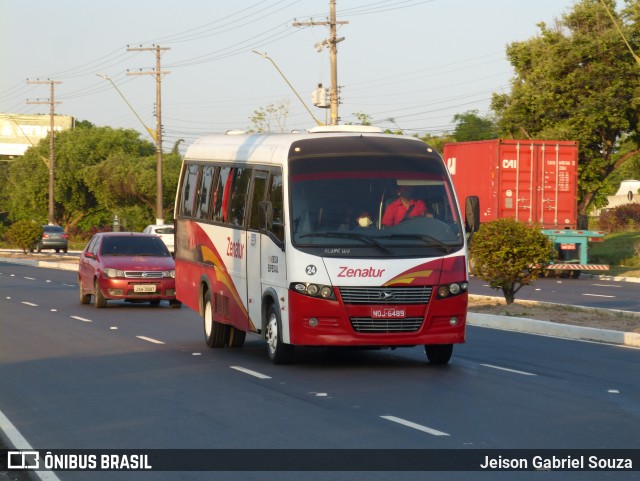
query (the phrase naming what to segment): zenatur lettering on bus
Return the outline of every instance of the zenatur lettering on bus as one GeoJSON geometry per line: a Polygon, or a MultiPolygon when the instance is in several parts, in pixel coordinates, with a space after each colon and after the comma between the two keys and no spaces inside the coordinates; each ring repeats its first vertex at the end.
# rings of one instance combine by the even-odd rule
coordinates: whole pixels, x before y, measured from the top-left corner
{"type": "Polygon", "coordinates": [[[227,237],[228,246],[227,247],[226,255],[233,258],[242,259],[244,254],[244,245],[239,241],[236,242],[232,241],[230,237],[227,237]]]}
{"type": "Polygon", "coordinates": [[[365,268],[351,268],[347,266],[340,266],[339,269],[338,277],[381,277],[385,270],[380,268],[371,267],[365,268]]]}

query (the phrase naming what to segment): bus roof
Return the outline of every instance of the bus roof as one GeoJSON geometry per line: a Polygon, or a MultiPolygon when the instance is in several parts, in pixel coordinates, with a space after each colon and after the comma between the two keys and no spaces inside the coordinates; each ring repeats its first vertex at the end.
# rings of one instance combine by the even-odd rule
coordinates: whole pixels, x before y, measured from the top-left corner
{"type": "Polygon", "coordinates": [[[308,139],[359,137],[363,136],[399,139],[423,142],[418,138],[385,133],[377,127],[352,125],[340,125],[336,126],[321,126],[312,128],[305,131],[297,131],[289,133],[249,133],[241,131],[228,131],[227,133],[209,134],[195,141],[186,151],[185,160],[193,160],[246,161],[250,160],[257,163],[272,163],[276,152],[280,155],[282,159],[286,159],[291,145],[295,142],[308,139]]]}

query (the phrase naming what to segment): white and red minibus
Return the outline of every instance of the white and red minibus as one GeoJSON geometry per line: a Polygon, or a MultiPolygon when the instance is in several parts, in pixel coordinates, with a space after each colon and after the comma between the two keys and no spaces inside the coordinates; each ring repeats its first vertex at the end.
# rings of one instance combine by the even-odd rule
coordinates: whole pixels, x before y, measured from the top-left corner
{"type": "Polygon", "coordinates": [[[190,146],[185,154],[175,203],[175,251],[177,299],[203,316],[205,340],[209,347],[242,347],[247,331],[266,338],[269,358],[276,363],[289,362],[294,346],[401,347],[423,345],[430,363],[447,364],[454,344],[465,342],[468,280],[465,227],[446,166],[439,154],[420,139],[383,133],[375,127],[336,126],[314,128],[302,133],[262,134],[233,132],[205,136],[190,146]],[[395,223],[383,222],[387,209],[405,208],[404,215],[395,214],[395,223]],[[408,189],[412,198],[402,206],[408,189]]]}

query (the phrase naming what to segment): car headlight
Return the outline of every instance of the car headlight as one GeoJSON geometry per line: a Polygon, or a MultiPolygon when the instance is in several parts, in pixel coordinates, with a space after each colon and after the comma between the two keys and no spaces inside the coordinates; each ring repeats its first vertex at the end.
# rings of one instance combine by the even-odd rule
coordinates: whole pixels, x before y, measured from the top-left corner
{"type": "Polygon", "coordinates": [[[175,270],[171,270],[167,271],[163,271],[163,277],[168,278],[175,278],[175,270]]]}
{"type": "Polygon", "coordinates": [[[123,277],[125,276],[124,271],[110,268],[105,271],[106,277],[110,278],[123,277]]]}

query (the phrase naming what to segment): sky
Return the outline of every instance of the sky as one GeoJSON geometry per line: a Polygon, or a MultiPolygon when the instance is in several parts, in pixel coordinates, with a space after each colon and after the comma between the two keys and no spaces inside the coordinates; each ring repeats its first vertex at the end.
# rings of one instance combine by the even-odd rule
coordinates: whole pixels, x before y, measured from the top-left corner
{"type": "MultiPolygon", "coordinates": [[[[90,121],[95,125],[135,129],[151,141],[145,128],[155,129],[156,76],[140,72],[152,72],[157,64],[154,50],[131,51],[127,49],[161,46],[161,112],[164,150],[170,150],[180,138],[187,145],[206,133],[255,128],[251,120],[255,111],[273,105],[287,105],[286,130],[313,128],[316,123],[287,81],[319,120],[329,122],[329,109],[318,109],[311,104],[311,93],[319,83],[330,87],[330,65],[328,49],[318,51],[314,46],[329,37],[327,26],[298,27],[292,23],[329,20],[329,0],[238,0],[234,1],[176,0],[0,0],[0,112],[15,114],[49,114],[49,105],[26,103],[50,100],[49,85],[28,83],[35,80],[55,80],[55,113],[90,121]],[[266,53],[272,62],[253,52],[266,53]]],[[[340,90],[339,123],[358,123],[357,113],[367,114],[374,125],[420,135],[454,131],[453,115],[475,110],[482,116],[489,115],[491,94],[509,91],[513,70],[505,56],[508,43],[527,40],[539,34],[538,22],[552,23],[573,8],[574,0],[336,0],[337,21],[341,21],[337,34],[345,39],[338,44],[337,73],[340,90]]]]}

